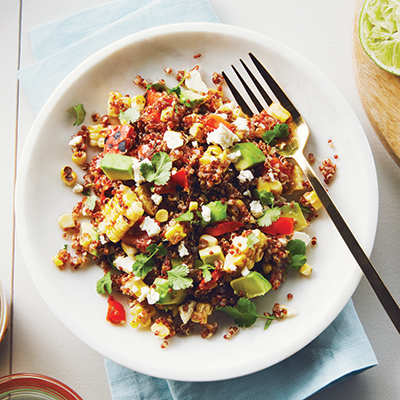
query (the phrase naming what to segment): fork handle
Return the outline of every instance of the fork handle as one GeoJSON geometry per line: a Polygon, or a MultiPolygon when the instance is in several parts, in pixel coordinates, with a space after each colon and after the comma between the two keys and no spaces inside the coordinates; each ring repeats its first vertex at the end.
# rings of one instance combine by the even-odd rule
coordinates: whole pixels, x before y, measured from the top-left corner
{"type": "Polygon", "coordinates": [[[332,221],[338,230],[349,249],[358,263],[362,271],[372,287],[389,317],[400,334],[400,310],[399,306],[394,299],[369,259],[358,242],[343,218],[326,190],[306,159],[303,154],[298,154],[293,157],[300,167],[320,200],[332,221]]]}

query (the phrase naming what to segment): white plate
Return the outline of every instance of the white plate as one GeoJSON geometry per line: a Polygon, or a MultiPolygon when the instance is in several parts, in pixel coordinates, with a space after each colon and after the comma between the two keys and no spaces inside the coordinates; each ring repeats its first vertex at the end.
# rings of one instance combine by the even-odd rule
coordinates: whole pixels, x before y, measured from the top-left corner
{"type": "Polygon", "coordinates": [[[78,197],[60,181],[61,166],[70,164],[71,151],[67,143],[76,130],[72,125],[75,117],[66,110],[79,103],[84,103],[87,113],[85,124],[89,124],[92,112],[106,113],[108,92],[115,90],[133,95],[141,92],[131,81],[139,74],[150,82],[165,77],[164,67],[171,67],[175,72],[199,64],[202,76],[211,88],[212,72],[231,71],[230,66],[251,51],[262,61],[283,87],[310,125],[312,134],[307,150],[317,157],[315,168],[327,157],[339,156],[337,173],[329,192],[366,251],[371,252],[376,231],[378,200],[376,173],[372,155],[360,123],[342,95],[319,70],[298,53],[278,42],[249,30],[218,24],[177,24],[143,31],[121,40],[92,56],[69,75],[55,91],[37,118],[30,132],[20,160],[17,187],[17,229],[25,259],[37,288],[50,308],[77,337],[108,358],[131,369],[153,376],[178,380],[201,381],[227,379],[251,373],[278,363],[301,349],[314,339],[332,322],[348,301],[359,283],[361,272],[324,211],[309,229],[309,234],[317,237],[318,245],[309,251],[308,259],[314,270],[309,279],[294,272],[279,290],[256,301],[260,311],[269,311],[275,302],[287,304],[299,312],[296,317],[272,324],[268,331],[263,330],[261,321],[251,328],[241,330],[231,341],[221,338],[233,321],[221,313],[214,314],[221,322],[220,330],[208,341],[194,335],[186,338],[174,337],[166,350],[160,348],[161,341],[147,330],[113,326],[106,322],[107,297],[96,293],[96,282],[103,274],[97,266],[84,267],[77,271],[68,269],[61,272],[53,264],[51,258],[64,244],[57,222],[59,216],[73,207],[78,197]],[[295,297],[289,303],[286,296],[290,292],[295,297]],[[199,59],[192,58],[197,53],[202,54],[199,59]],[[331,138],[333,149],[327,144],[331,138]]]}

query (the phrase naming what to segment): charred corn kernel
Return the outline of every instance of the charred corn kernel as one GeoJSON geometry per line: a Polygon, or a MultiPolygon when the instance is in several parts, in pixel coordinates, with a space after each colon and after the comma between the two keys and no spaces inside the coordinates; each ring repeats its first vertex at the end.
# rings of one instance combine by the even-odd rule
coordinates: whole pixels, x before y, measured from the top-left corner
{"type": "Polygon", "coordinates": [[[268,181],[264,180],[261,178],[259,178],[257,182],[257,189],[260,193],[263,190],[265,190],[269,192],[271,191],[271,189],[268,181]]]}
{"type": "Polygon", "coordinates": [[[199,164],[204,165],[209,164],[214,160],[226,161],[227,159],[227,155],[226,151],[223,151],[221,147],[217,145],[211,145],[199,160],[199,164]]]}
{"type": "Polygon", "coordinates": [[[168,219],[169,214],[167,210],[163,209],[162,209],[156,212],[155,219],[159,222],[166,222],[168,219]]]}
{"type": "Polygon", "coordinates": [[[300,268],[300,273],[306,276],[309,276],[310,275],[312,271],[312,267],[310,266],[306,263],[300,268]]]}
{"type": "Polygon", "coordinates": [[[131,107],[134,107],[140,111],[144,108],[146,101],[143,95],[137,95],[131,98],[131,100],[130,105],[131,103],[131,107]]]}
{"type": "Polygon", "coordinates": [[[114,117],[118,117],[121,111],[122,112],[131,107],[131,104],[132,98],[127,96],[123,96],[117,91],[113,92],[109,93],[108,103],[107,114],[110,116],[114,117]]]}
{"type": "Polygon", "coordinates": [[[56,255],[52,257],[52,260],[54,264],[58,267],[60,267],[64,265],[64,264],[63,260],[60,259],[58,255],[56,255]]]}
{"type": "Polygon", "coordinates": [[[141,203],[134,192],[128,187],[121,185],[114,195],[114,196],[109,202],[104,204],[101,209],[101,212],[103,219],[98,226],[99,233],[104,234],[114,243],[118,242],[135,222],[143,215],[144,211],[141,203]]]}
{"type": "Polygon", "coordinates": [[[199,245],[201,245],[203,247],[210,247],[217,246],[218,244],[218,239],[211,235],[205,234],[204,234],[200,236],[199,241],[199,245]]]}
{"type": "Polygon", "coordinates": [[[277,119],[282,123],[286,121],[290,117],[290,113],[278,103],[272,103],[268,109],[268,111],[267,109],[268,114],[277,119]]]}
{"type": "Polygon", "coordinates": [[[191,301],[183,305],[179,306],[178,310],[180,315],[181,321],[182,319],[183,324],[186,324],[190,319],[195,309],[196,303],[196,301],[192,300],[191,301]]]}
{"type": "Polygon", "coordinates": [[[89,136],[89,142],[90,146],[94,147],[98,146],[99,147],[104,147],[104,138],[106,137],[107,133],[107,128],[106,128],[101,124],[98,125],[88,126],[89,136]]]}
{"type": "Polygon", "coordinates": [[[311,191],[304,194],[303,197],[308,201],[306,202],[310,203],[313,207],[317,212],[322,206],[322,204],[317,195],[315,191],[311,191]]]}
{"type": "Polygon", "coordinates": [[[170,335],[172,333],[171,332],[170,328],[160,321],[159,322],[155,322],[151,327],[151,329],[155,336],[156,336],[161,339],[163,339],[170,335]]]}
{"type": "Polygon", "coordinates": [[[262,258],[267,245],[267,237],[259,229],[251,230],[251,232],[258,240],[251,248],[247,244],[248,241],[247,236],[242,235],[237,236],[233,239],[228,251],[223,267],[226,272],[230,273],[238,269],[241,270],[245,268],[251,270],[256,262],[259,262],[262,258]]]}
{"type": "Polygon", "coordinates": [[[269,274],[272,270],[272,265],[269,263],[264,263],[262,267],[263,271],[265,274],[269,274]]]}
{"type": "Polygon", "coordinates": [[[203,134],[204,125],[200,123],[194,123],[189,130],[189,134],[199,141],[200,142],[205,141],[203,134]]]}
{"type": "Polygon", "coordinates": [[[173,116],[174,112],[173,107],[167,107],[161,111],[161,115],[160,117],[161,121],[166,122],[168,122],[173,116]]]}
{"type": "Polygon", "coordinates": [[[67,229],[74,228],[75,226],[75,222],[71,215],[68,213],[63,213],[58,219],[58,223],[61,229],[67,229]]]}
{"type": "Polygon", "coordinates": [[[78,165],[81,165],[85,163],[87,159],[87,155],[86,152],[82,151],[76,151],[78,152],[74,152],[71,158],[74,163],[78,165]]]}
{"type": "Polygon", "coordinates": [[[135,301],[131,304],[131,307],[130,312],[133,317],[133,318],[130,324],[133,328],[137,328],[140,324],[143,327],[148,327],[151,323],[151,317],[155,315],[156,311],[155,307],[153,306],[142,306],[139,302],[135,301]]]}
{"type": "Polygon", "coordinates": [[[289,190],[285,191],[285,194],[292,194],[294,191],[299,190],[303,190],[304,188],[304,180],[303,173],[301,169],[298,165],[295,165],[291,177],[291,186],[290,184],[289,190]]]}
{"type": "Polygon", "coordinates": [[[135,255],[137,254],[138,250],[136,247],[123,243],[121,243],[121,246],[123,250],[129,257],[134,258],[135,255]]]}
{"type": "Polygon", "coordinates": [[[212,315],[212,310],[213,310],[211,305],[206,303],[197,303],[196,308],[196,309],[192,314],[191,318],[192,322],[202,324],[207,324],[208,316],[212,315]]]}
{"type": "Polygon", "coordinates": [[[80,243],[82,247],[86,248],[91,244],[92,240],[92,239],[89,233],[85,232],[80,236],[79,243],[80,243]]]}
{"type": "Polygon", "coordinates": [[[177,222],[173,225],[170,225],[165,231],[164,236],[165,234],[165,239],[169,241],[171,244],[175,244],[179,242],[181,240],[187,235],[184,231],[184,227],[181,223],[177,222]]]}
{"type": "Polygon", "coordinates": [[[64,166],[61,171],[61,176],[63,181],[66,185],[71,186],[75,184],[77,180],[77,176],[76,174],[71,167],[67,166],[64,166]]]}
{"type": "Polygon", "coordinates": [[[281,182],[277,180],[273,180],[275,181],[269,181],[270,191],[274,194],[281,194],[283,189],[281,182]]]}
{"type": "Polygon", "coordinates": [[[148,288],[148,285],[143,282],[141,278],[137,277],[132,274],[128,274],[130,275],[125,275],[121,277],[121,281],[120,279],[121,284],[120,288],[123,294],[130,296],[135,296],[136,298],[140,297],[142,288],[148,288]]]}
{"type": "Polygon", "coordinates": [[[136,186],[135,192],[141,202],[145,212],[150,215],[154,217],[157,208],[154,203],[151,199],[151,193],[147,185],[142,185],[140,184],[136,186]]]}
{"type": "Polygon", "coordinates": [[[189,203],[189,211],[193,211],[198,209],[198,202],[193,201],[189,203]]]}

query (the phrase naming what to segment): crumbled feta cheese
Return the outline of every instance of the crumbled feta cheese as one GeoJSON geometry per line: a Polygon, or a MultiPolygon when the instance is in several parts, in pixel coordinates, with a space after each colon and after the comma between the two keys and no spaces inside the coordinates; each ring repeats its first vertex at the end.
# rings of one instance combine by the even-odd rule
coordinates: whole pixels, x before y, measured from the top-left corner
{"type": "Polygon", "coordinates": [[[237,236],[232,240],[232,244],[236,247],[242,250],[246,249],[248,247],[247,244],[248,239],[246,237],[242,236],[237,236]]]}
{"type": "Polygon", "coordinates": [[[307,247],[311,240],[311,239],[309,235],[303,232],[301,232],[295,231],[292,237],[292,239],[297,239],[302,240],[305,244],[307,247]]]}
{"type": "Polygon", "coordinates": [[[140,226],[140,229],[147,232],[147,234],[151,237],[155,236],[159,234],[161,230],[160,226],[150,217],[148,215],[143,221],[140,226]]]}
{"type": "Polygon", "coordinates": [[[202,79],[200,74],[198,70],[194,69],[189,72],[189,76],[186,78],[185,83],[187,87],[188,88],[196,92],[206,93],[208,92],[208,88],[207,86],[202,79]]]}
{"type": "Polygon", "coordinates": [[[211,220],[211,209],[208,207],[203,205],[202,208],[201,215],[205,222],[210,222],[211,220]]]}
{"type": "Polygon", "coordinates": [[[184,243],[184,242],[181,241],[178,247],[179,256],[182,258],[183,257],[189,255],[189,253],[184,243]]]}
{"type": "Polygon", "coordinates": [[[241,183],[245,183],[247,181],[251,181],[254,177],[254,176],[251,171],[247,170],[241,170],[238,176],[238,179],[241,183]]]}
{"type": "Polygon", "coordinates": [[[297,314],[297,310],[296,310],[285,305],[281,305],[279,306],[280,310],[286,310],[286,315],[285,313],[286,318],[289,318],[295,316],[297,314]]]}
{"type": "Polygon", "coordinates": [[[140,291],[140,294],[137,300],[139,301],[137,302],[141,302],[144,301],[148,294],[149,294],[150,288],[146,286],[144,287],[142,287],[140,291]]]}
{"type": "Polygon", "coordinates": [[[249,128],[247,119],[242,117],[238,117],[234,122],[233,124],[237,127],[239,131],[245,132],[249,132],[249,128]]]}
{"type": "Polygon", "coordinates": [[[147,295],[147,301],[150,305],[154,304],[160,299],[160,295],[154,288],[150,288],[150,289],[147,295]]]}
{"type": "Polygon", "coordinates": [[[253,196],[252,195],[250,190],[248,188],[244,193],[243,191],[243,195],[249,197],[253,196]]]}
{"type": "Polygon", "coordinates": [[[156,205],[160,205],[163,199],[164,198],[160,195],[156,193],[154,193],[153,195],[152,193],[151,199],[156,205]]]}
{"type": "Polygon", "coordinates": [[[73,188],[73,191],[75,194],[80,193],[83,191],[83,186],[77,183],[73,188]]]}
{"type": "Polygon", "coordinates": [[[196,140],[194,140],[190,143],[192,143],[192,147],[194,148],[198,148],[198,141],[196,140]]]}
{"type": "Polygon", "coordinates": [[[184,325],[185,324],[186,324],[190,319],[194,311],[196,305],[196,301],[193,300],[189,302],[183,305],[182,305],[178,308],[181,319],[184,325]]]}
{"type": "Polygon", "coordinates": [[[242,277],[243,276],[247,276],[250,272],[246,267],[244,267],[241,272],[242,277]]]}
{"type": "Polygon", "coordinates": [[[168,148],[172,150],[176,148],[183,146],[184,142],[184,141],[180,132],[172,131],[166,131],[164,134],[164,140],[166,143],[168,148]]]}
{"type": "Polygon", "coordinates": [[[229,129],[223,124],[221,123],[216,129],[208,133],[207,138],[207,143],[209,144],[211,143],[216,144],[221,146],[224,150],[232,146],[235,142],[240,141],[240,140],[237,135],[236,135],[229,129]]]}
{"type": "Polygon", "coordinates": [[[117,268],[126,272],[132,272],[132,266],[134,262],[134,260],[133,259],[129,257],[120,256],[116,258],[115,257],[114,263],[117,268]]]}
{"type": "Polygon", "coordinates": [[[261,202],[257,200],[253,200],[250,204],[250,210],[252,214],[255,218],[259,218],[262,217],[263,213],[263,208],[261,202]]]}
{"type": "Polygon", "coordinates": [[[241,155],[240,149],[235,152],[229,153],[227,155],[227,159],[233,163],[236,163],[239,159],[241,155]]]}
{"type": "Polygon", "coordinates": [[[81,135],[77,136],[71,139],[69,143],[70,146],[75,146],[81,143],[83,139],[81,135]]]}
{"type": "Polygon", "coordinates": [[[151,161],[147,159],[142,160],[144,161],[140,161],[136,158],[133,158],[132,163],[133,170],[134,174],[134,179],[137,184],[139,184],[145,181],[145,179],[142,174],[140,170],[140,165],[144,163],[147,164],[151,164],[151,161]]]}
{"type": "Polygon", "coordinates": [[[103,235],[99,235],[99,239],[102,245],[106,244],[107,242],[107,240],[105,236],[103,235]]]}

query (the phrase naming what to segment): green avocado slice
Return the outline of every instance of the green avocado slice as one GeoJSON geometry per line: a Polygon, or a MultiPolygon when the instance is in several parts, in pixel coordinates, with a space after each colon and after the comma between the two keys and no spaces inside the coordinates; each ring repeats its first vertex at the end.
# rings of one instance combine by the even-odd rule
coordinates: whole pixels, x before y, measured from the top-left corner
{"type": "Polygon", "coordinates": [[[251,271],[247,276],[243,276],[231,281],[231,286],[236,294],[243,293],[244,297],[248,299],[256,297],[261,296],[267,293],[272,287],[270,283],[264,276],[259,273],[255,271],[251,271]]]}
{"type": "Polygon", "coordinates": [[[234,163],[236,170],[241,171],[263,163],[265,161],[266,157],[262,151],[253,143],[249,142],[243,143],[238,143],[230,149],[231,153],[235,152],[240,151],[240,156],[238,160],[234,163]]]}
{"type": "Polygon", "coordinates": [[[121,181],[133,179],[133,167],[132,163],[133,159],[132,157],[120,154],[106,153],[102,159],[100,163],[100,167],[102,170],[110,180],[115,181],[121,180],[121,181]]]}

